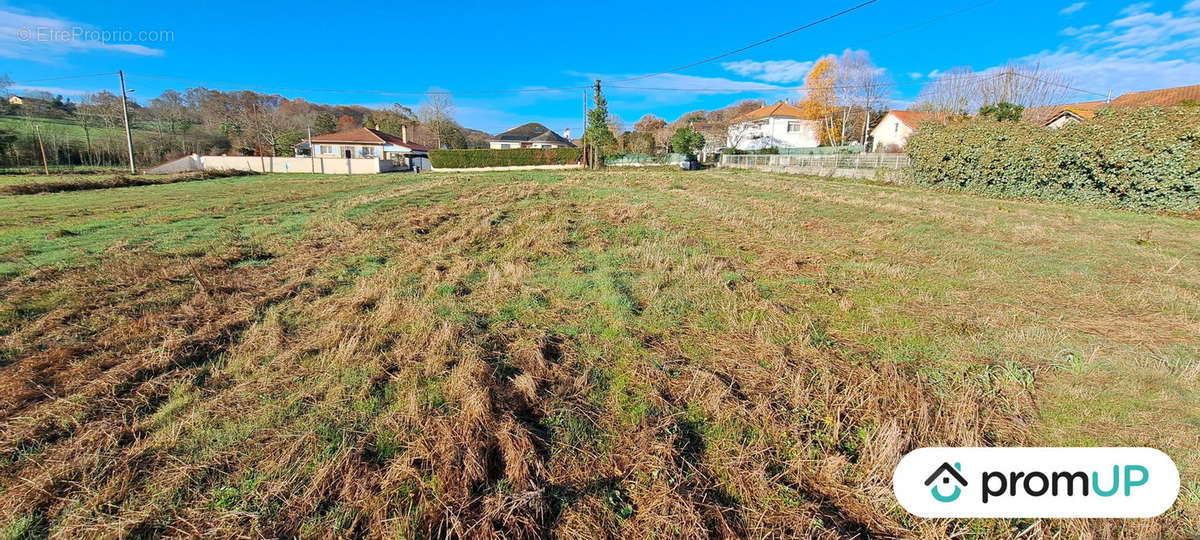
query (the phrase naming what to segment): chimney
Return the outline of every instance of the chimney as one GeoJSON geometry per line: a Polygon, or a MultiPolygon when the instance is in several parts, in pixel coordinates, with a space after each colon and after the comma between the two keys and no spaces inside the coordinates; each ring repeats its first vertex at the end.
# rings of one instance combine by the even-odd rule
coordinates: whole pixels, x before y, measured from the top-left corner
{"type": "Polygon", "coordinates": [[[407,127],[406,125],[402,125],[402,134],[401,138],[404,143],[408,143],[408,138],[407,127]]]}
{"type": "Polygon", "coordinates": [[[570,128],[565,128],[563,132],[563,137],[569,140],[570,140],[570,128]]]}

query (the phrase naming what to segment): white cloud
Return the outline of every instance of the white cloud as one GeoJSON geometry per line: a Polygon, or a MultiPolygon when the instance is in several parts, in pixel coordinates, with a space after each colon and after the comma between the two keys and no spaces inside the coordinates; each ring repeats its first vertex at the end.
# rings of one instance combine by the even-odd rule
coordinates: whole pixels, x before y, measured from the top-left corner
{"type": "Polygon", "coordinates": [[[81,96],[99,92],[99,90],[86,90],[72,89],[57,87],[34,86],[18,85],[14,85],[9,88],[17,92],[44,92],[55,95],[74,96],[81,96]]]}
{"type": "Polygon", "coordinates": [[[1075,13],[1081,10],[1087,5],[1086,2],[1076,2],[1066,7],[1058,12],[1062,15],[1070,15],[1075,13]]]}
{"type": "Polygon", "coordinates": [[[1072,39],[1056,49],[1043,51],[1020,59],[1025,62],[1038,64],[1043,68],[1059,70],[1071,77],[1076,87],[1102,93],[1112,90],[1116,94],[1129,91],[1197,84],[1200,71],[1200,12],[1200,0],[1192,0],[1179,12],[1166,11],[1156,14],[1149,3],[1134,4],[1122,9],[1119,16],[1106,24],[1064,29],[1061,33],[1072,39]]]}
{"type": "Polygon", "coordinates": [[[742,60],[741,61],[727,62],[721,64],[724,69],[742,76],[771,83],[789,83],[801,81],[814,65],[814,61],[776,60],[762,61],[742,60]]]}
{"type": "Polygon", "coordinates": [[[164,50],[134,43],[117,41],[139,36],[139,31],[120,29],[108,31],[60,18],[36,16],[0,9],[0,57],[28,60],[50,64],[69,53],[108,52],[146,56],[160,56],[164,54],[164,50]],[[97,36],[108,40],[95,39],[97,36]]]}
{"type": "Polygon", "coordinates": [[[907,75],[913,80],[918,80],[924,77],[924,74],[917,72],[912,72],[907,75]]]}

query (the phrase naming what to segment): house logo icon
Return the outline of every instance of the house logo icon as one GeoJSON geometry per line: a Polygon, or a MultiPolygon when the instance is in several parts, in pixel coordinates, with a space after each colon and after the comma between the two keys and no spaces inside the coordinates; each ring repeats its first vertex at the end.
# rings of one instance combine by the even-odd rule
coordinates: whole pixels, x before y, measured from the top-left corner
{"type": "Polygon", "coordinates": [[[954,501],[961,495],[961,487],[967,486],[967,481],[961,473],[961,464],[956,461],[952,467],[948,462],[944,462],[923,482],[927,486],[933,485],[931,492],[933,498],[940,502],[946,503],[954,501]],[[942,484],[950,484],[952,479],[960,485],[954,485],[952,493],[948,495],[944,495],[939,491],[939,487],[933,484],[940,479],[942,484]]]}

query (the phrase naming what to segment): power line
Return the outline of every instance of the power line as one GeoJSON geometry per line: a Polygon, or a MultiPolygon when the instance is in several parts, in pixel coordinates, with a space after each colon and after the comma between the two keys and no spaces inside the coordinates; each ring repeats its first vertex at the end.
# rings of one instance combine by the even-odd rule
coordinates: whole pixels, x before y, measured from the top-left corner
{"type": "Polygon", "coordinates": [[[1107,97],[1109,95],[1104,93],[1094,92],[1073,87],[1069,85],[1043,79],[1026,74],[1017,72],[1011,72],[1015,75],[1065,89],[1080,93],[1103,97],[1107,97]]]}
{"type": "Polygon", "coordinates": [[[879,0],[870,0],[798,27],[740,48],[695,62],[664,71],[635,77],[608,81],[604,82],[612,83],[629,82],[677,72],[737,54],[812,27],[860,9],[877,2],[879,0]]]}

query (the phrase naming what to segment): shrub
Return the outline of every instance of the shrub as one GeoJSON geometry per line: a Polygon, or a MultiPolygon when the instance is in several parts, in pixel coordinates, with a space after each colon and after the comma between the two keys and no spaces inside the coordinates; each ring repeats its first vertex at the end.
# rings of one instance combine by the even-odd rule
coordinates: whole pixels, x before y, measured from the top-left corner
{"type": "Polygon", "coordinates": [[[581,153],[579,148],[555,148],[549,149],[521,148],[519,149],[469,149],[435,150],[429,152],[430,160],[434,168],[464,168],[571,164],[579,162],[581,153]]]}
{"type": "Polygon", "coordinates": [[[1165,210],[1191,212],[1200,208],[1200,111],[1184,108],[1160,109],[1118,110],[1086,122],[1054,130],[1023,122],[1002,122],[974,119],[945,124],[927,123],[909,141],[907,152],[911,159],[911,174],[917,183],[997,196],[1024,197],[1103,204],[1139,210],[1165,210]]]}

